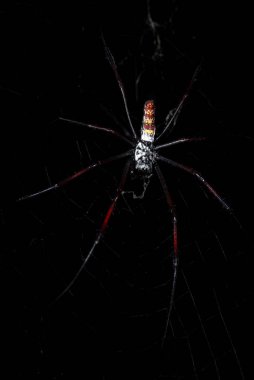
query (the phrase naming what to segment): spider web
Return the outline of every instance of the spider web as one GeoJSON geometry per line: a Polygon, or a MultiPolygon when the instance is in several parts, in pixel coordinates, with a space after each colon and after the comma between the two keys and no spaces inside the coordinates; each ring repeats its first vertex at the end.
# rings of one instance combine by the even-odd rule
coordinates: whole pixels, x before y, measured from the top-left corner
{"type": "MultiPolygon", "coordinates": [[[[228,73],[227,64],[239,70],[234,52],[236,48],[228,42],[237,34],[232,22],[224,32],[225,9],[218,14],[217,4],[207,6],[174,0],[158,4],[142,1],[138,6],[125,1],[119,5],[96,2],[66,8],[20,2],[2,9],[2,35],[9,35],[8,42],[3,41],[4,74],[1,80],[2,120],[2,193],[1,222],[3,233],[1,256],[2,330],[8,334],[2,342],[6,356],[13,365],[7,369],[9,378],[67,379],[229,379],[249,379],[247,343],[251,343],[252,325],[248,305],[252,293],[249,255],[252,249],[250,216],[253,211],[253,190],[248,180],[253,139],[242,119],[242,100],[234,98],[236,83],[228,73]],[[85,269],[69,292],[56,302],[56,298],[72,279],[92,245],[108,208],[115,195],[124,166],[124,160],[91,172],[58,192],[46,194],[22,203],[14,202],[21,196],[46,188],[96,160],[109,157],[129,149],[125,142],[57,120],[59,116],[112,128],[123,134],[130,135],[119,89],[104,54],[101,39],[101,30],[115,58],[126,92],[134,126],[139,134],[143,105],[147,99],[155,99],[158,130],[162,127],[168,112],[177,106],[197,66],[202,62],[202,70],[169,138],[208,136],[208,141],[175,147],[160,151],[166,156],[199,170],[232,207],[240,223],[225,212],[216,202],[191,176],[160,164],[176,206],[179,230],[179,268],[176,292],[169,330],[163,351],[161,345],[170,297],[172,268],[172,225],[168,208],[157,177],[153,176],[142,200],[134,200],[128,192],[120,199],[105,235],[85,269]]],[[[126,191],[133,190],[133,182],[128,181],[126,191]]],[[[166,133],[163,142],[170,141],[166,133]]]]}

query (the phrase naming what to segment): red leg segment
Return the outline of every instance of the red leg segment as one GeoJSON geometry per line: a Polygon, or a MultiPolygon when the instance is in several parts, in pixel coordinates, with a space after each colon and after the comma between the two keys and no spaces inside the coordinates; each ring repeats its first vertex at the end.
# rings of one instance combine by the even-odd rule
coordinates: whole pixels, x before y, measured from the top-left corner
{"type": "Polygon", "coordinates": [[[118,199],[122,192],[128,175],[131,160],[128,160],[127,164],[125,166],[123,174],[119,185],[117,191],[117,193],[108,210],[101,226],[95,241],[92,246],[87,256],[83,262],[79,269],[71,281],[68,285],[57,297],[54,301],[54,303],[60,299],[63,295],[69,291],[78,278],[80,274],[85,267],[89,259],[93,253],[97,245],[100,241],[104,234],[109,222],[118,199]]]}

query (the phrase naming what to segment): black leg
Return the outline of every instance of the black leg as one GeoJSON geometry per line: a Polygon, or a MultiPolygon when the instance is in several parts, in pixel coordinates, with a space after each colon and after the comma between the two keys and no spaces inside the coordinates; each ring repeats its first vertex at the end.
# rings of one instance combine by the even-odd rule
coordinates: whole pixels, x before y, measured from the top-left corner
{"type": "Polygon", "coordinates": [[[28,199],[33,198],[47,192],[58,189],[65,186],[65,185],[91,170],[96,168],[100,166],[102,166],[130,155],[133,154],[133,150],[117,155],[101,161],[98,161],[86,167],[68,177],[61,181],[45,189],[29,195],[23,196],[17,199],[17,201],[22,201],[28,199]]]}
{"type": "Polygon", "coordinates": [[[129,144],[133,146],[136,144],[130,140],[126,137],[113,130],[109,128],[106,128],[95,125],[82,122],[69,119],[61,117],[58,118],[58,119],[72,124],[86,127],[92,129],[110,134],[125,141],[129,144]]]}
{"type": "Polygon", "coordinates": [[[161,133],[157,138],[156,141],[168,130],[170,130],[171,131],[174,126],[176,122],[176,120],[180,113],[183,105],[185,101],[189,95],[190,91],[193,86],[193,85],[197,79],[198,74],[201,68],[201,64],[199,64],[195,70],[195,71],[189,84],[179,104],[175,110],[173,111],[172,116],[170,115],[168,115],[166,119],[170,116],[169,120],[161,133]]]}
{"type": "Polygon", "coordinates": [[[165,179],[157,163],[155,168],[165,195],[166,199],[168,205],[170,210],[173,223],[173,254],[171,254],[173,267],[173,274],[171,292],[169,305],[167,313],[167,318],[164,333],[162,339],[162,348],[164,347],[165,341],[167,337],[168,328],[174,299],[176,284],[178,264],[178,248],[177,225],[177,219],[175,209],[170,193],[169,193],[165,179]]]}
{"type": "Polygon", "coordinates": [[[233,211],[230,207],[221,197],[216,191],[205,179],[201,174],[192,168],[179,163],[172,160],[159,155],[158,154],[157,159],[167,163],[172,166],[180,169],[188,173],[189,173],[199,180],[207,189],[220,203],[225,209],[233,215],[233,211]]]}
{"type": "Polygon", "coordinates": [[[195,137],[193,138],[181,138],[177,140],[172,141],[161,145],[157,145],[155,148],[155,150],[158,150],[167,147],[183,143],[190,142],[194,142],[203,141],[207,139],[204,137],[195,137]]]}
{"type": "Polygon", "coordinates": [[[118,72],[116,63],[115,62],[114,58],[110,50],[106,44],[104,39],[102,35],[102,39],[104,46],[107,58],[114,73],[120,89],[122,96],[125,108],[126,114],[134,137],[137,141],[137,136],[135,131],[131,120],[130,115],[128,108],[127,101],[124,89],[123,84],[118,72]]]}

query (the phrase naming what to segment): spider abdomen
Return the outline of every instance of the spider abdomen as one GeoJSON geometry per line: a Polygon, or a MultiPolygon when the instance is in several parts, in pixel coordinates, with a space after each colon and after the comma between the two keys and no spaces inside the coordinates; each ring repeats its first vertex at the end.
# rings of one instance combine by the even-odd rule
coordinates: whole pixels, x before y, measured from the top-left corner
{"type": "Polygon", "coordinates": [[[141,141],[153,143],[156,130],[155,123],[155,107],[154,102],[153,100],[149,100],[145,102],[144,109],[143,119],[141,131],[141,141]]]}

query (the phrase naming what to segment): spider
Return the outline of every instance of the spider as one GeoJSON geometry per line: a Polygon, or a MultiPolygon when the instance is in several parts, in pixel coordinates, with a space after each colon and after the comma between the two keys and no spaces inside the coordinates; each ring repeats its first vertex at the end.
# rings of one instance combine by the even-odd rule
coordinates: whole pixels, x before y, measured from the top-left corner
{"type": "Polygon", "coordinates": [[[116,194],[105,215],[95,240],[77,272],[69,283],[57,297],[55,302],[70,290],[80,275],[104,235],[119,198],[123,194],[126,181],[132,165],[136,177],[139,177],[143,182],[143,192],[141,196],[136,196],[133,192],[133,197],[143,198],[151,176],[155,170],[159,179],[171,216],[173,228],[173,251],[171,255],[172,259],[173,272],[170,298],[162,341],[162,347],[166,338],[175,292],[179,258],[178,257],[178,243],[177,220],[176,208],[162,172],[159,165],[161,161],[167,164],[189,174],[202,184],[208,191],[228,212],[233,213],[230,207],[200,173],[191,167],[187,166],[163,156],[158,152],[164,148],[168,148],[174,145],[204,140],[204,137],[186,137],[163,143],[165,144],[157,144],[158,140],[167,132],[171,132],[194,83],[200,69],[200,64],[196,69],[188,86],[177,107],[170,111],[167,116],[162,132],[156,137],[155,108],[154,100],[147,100],[145,103],[140,137],[138,137],[133,126],[122,81],[119,75],[116,63],[112,54],[104,41],[103,41],[107,59],[113,71],[120,90],[124,105],[130,131],[132,136],[127,137],[112,129],[60,117],[60,120],[95,130],[99,133],[111,135],[115,138],[120,139],[124,141],[131,146],[130,150],[114,156],[111,156],[103,160],[99,160],[71,175],[57,183],[49,187],[34,193],[20,197],[17,201],[22,201],[39,196],[44,193],[53,191],[62,188],[79,177],[97,168],[111,163],[118,160],[127,159],[123,171],[122,176],[117,189],[116,194]]]}

